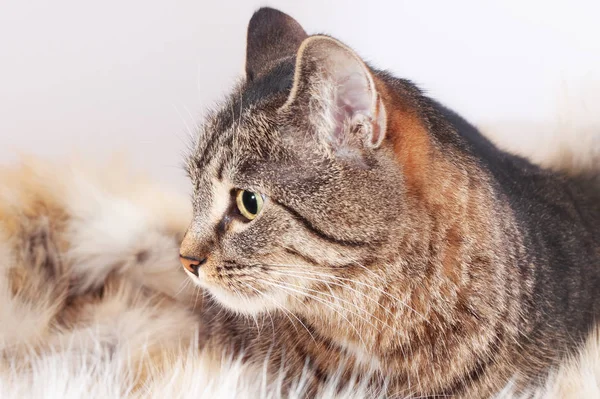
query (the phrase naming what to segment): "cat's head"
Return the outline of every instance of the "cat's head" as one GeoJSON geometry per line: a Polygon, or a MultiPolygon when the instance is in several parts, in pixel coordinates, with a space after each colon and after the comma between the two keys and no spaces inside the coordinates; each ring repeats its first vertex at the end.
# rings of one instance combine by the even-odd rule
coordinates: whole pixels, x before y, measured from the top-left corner
{"type": "Polygon", "coordinates": [[[398,158],[399,151],[411,146],[411,154],[430,152],[425,130],[411,99],[417,91],[374,71],[349,47],[328,36],[308,36],[295,20],[274,9],[260,9],[249,22],[245,78],[219,109],[207,118],[187,162],[187,168],[193,184],[194,216],[181,247],[182,260],[191,278],[231,309],[245,313],[254,313],[279,307],[296,308],[315,293],[326,291],[325,281],[363,280],[375,285],[372,275],[390,274],[385,267],[398,264],[399,243],[409,234],[415,235],[415,212],[406,200],[408,191],[420,190],[418,180],[424,167],[418,156],[398,158]],[[393,90],[405,92],[405,99],[394,98],[388,85],[397,85],[393,90]],[[403,140],[389,135],[390,130],[410,132],[403,140]],[[392,109],[403,114],[401,121],[392,115],[392,109]]]}

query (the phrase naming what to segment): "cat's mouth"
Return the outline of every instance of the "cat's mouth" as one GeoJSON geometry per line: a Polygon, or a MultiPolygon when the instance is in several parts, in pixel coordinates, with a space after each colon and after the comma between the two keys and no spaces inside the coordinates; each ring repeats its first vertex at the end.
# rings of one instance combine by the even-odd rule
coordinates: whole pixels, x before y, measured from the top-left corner
{"type": "Polygon", "coordinates": [[[197,268],[188,268],[182,260],[186,272],[193,282],[211,295],[220,303],[233,311],[251,315],[283,307],[287,300],[287,295],[271,285],[261,283],[262,279],[255,276],[260,266],[247,266],[232,262],[223,262],[216,265],[206,262],[197,268]]]}

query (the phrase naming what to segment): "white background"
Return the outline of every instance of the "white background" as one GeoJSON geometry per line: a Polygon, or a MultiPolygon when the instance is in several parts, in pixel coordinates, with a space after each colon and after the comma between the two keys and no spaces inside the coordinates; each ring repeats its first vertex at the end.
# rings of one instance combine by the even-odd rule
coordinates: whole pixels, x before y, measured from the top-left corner
{"type": "Polygon", "coordinates": [[[476,123],[513,120],[540,121],[553,117],[557,94],[573,83],[600,76],[600,1],[467,1],[463,0],[441,1],[346,1],[306,0],[302,1],[110,0],[0,0],[0,163],[14,162],[19,152],[61,157],[76,151],[102,160],[116,150],[124,150],[134,163],[170,185],[186,188],[180,164],[188,133],[200,119],[203,111],[226,93],[243,69],[246,25],[253,11],[262,4],[277,7],[297,18],[309,33],[330,33],[350,45],[371,63],[417,82],[422,88],[476,123]]]}

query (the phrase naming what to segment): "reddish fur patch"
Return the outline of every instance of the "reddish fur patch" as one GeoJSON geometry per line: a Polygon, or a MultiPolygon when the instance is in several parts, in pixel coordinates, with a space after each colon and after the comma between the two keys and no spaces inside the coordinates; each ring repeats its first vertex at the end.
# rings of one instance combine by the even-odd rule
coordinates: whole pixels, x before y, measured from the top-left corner
{"type": "Polygon", "coordinates": [[[427,178],[431,161],[432,150],[427,130],[423,125],[416,111],[406,101],[391,93],[382,81],[375,78],[376,86],[380,93],[386,108],[387,116],[387,133],[397,157],[402,166],[407,189],[410,193],[420,196],[427,190],[427,178]]]}

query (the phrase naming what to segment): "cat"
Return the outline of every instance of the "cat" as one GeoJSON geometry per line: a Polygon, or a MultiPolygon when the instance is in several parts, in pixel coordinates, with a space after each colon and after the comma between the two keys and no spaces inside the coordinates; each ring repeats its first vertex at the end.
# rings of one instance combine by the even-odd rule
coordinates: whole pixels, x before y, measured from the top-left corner
{"type": "Polygon", "coordinates": [[[393,397],[491,397],[510,384],[518,394],[535,388],[594,332],[600,312],[600,167],[576,175],[542,168],[498,148],[459,115],[422,93],[414,84],[368,65],[350,48],[331,36],[307,34],[297,21],[276,9],[260,8],[252,17],[248,26],[245,77],[219,109],[207,117],[185,165],[193,186],[193,217],[180,248],[181,261],[190,279],[209,294],[201,310],[201,346],[233,348],[248,363],[265,364],[270,377],[285,371],[286,383],[305,374],[310,393],[335,378],[367,380],[374,391],[393,397]]]}

